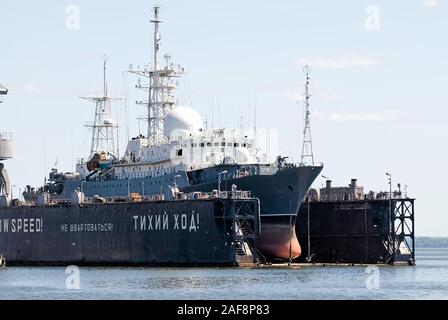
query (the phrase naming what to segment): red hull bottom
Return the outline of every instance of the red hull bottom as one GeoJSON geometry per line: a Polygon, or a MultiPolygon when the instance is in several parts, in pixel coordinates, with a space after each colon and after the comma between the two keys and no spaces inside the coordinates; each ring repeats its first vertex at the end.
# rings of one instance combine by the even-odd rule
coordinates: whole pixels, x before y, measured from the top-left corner
{"type": "Polygon", "coordinates": [[[290,225],[288,224],[264,223],[262,226],[262,232],[258,239],[258,247],[262,254],[269,258],[280,259],[287,260],[300,258],[302,251],[295,229],[295,224],[290,225]]]}

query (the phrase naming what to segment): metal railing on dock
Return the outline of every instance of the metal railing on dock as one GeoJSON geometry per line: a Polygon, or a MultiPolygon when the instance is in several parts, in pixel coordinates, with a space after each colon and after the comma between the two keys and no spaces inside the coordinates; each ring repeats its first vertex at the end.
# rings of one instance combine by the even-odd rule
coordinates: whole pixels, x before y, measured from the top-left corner
{"type": "Polygon", "coordinates": [[[182,193],[178,193],[176,196],[176,200],[200,200],[223,199],[251,199],[252,197],[251,192],[247,191],[241,191],[238,190],[234,191],[222,191],[204,192],[182,193]]]}
{"type": "MultiPolygon", "coordinates": [[[[43,193],[38,196],[36,202],[25,203],[17,202],[14,206],[56,206],[65,206],[85,204],[103,204],[124,203],[155,202],[166,201],[164,195],[149,195],[143,196],[138,193],[133,193],[129,196],[115,197],[102,197],[98,196],[88,197],[78,191],[73,194],[72,199],[53,199],[49,193],[43,193]]],[[[222,199],[239,200],[246,200],[253,199],[251,192],[245,191],[234,190],[232,191],[224,191],[220,192],[216,191],[210,192],[198,192],[186,193],[176,192],[170,201],[201,201],[222,199]]]]}
{"type": "Polygon", "coordinates": [[[215,220],[223,224],[224,237],[227,237],[227,243],[233,246],[237,263],[241,266],[246,265],[256,265],[265,262],[265,258],[259,255],[259,251],[257,247],[257,239],[261,232],[260,209],[260,203],[259,199],[251,198],[230,198],[217,198],[215,205],[215,220]]]}

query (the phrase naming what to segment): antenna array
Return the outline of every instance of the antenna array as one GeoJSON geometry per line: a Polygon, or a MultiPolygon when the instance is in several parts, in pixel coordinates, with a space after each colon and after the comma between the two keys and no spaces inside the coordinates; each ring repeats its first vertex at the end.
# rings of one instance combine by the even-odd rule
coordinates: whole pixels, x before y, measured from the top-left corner
{"type": "Polygon", "coordinates": [[[314,161],[314,155],[313,151],[311,130],[310,121],[311,114],[310,111],[310,99],[311,97],[309,88],[310,84],[311,67],[307,65],[304,68],[304,72],[306,75],[305,93],[304,108],[304,124],[303,139],[303,143],[301,163],[303,165],[310,165],[314,166],[315,162],[314,161]]]}

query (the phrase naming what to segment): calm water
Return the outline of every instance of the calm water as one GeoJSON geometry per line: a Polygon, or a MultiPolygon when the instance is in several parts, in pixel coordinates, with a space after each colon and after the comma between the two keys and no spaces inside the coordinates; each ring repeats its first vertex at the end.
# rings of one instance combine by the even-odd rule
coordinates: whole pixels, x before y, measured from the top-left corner
{"type": "Polygon", "coordinates": [[[417,254],[417,267],[379,267],[380,288],[376,290],[367,289],[366,280],[369,276],[365,267],[307,267],[295,269],[129,269],[85,268],[80,269],[80,290],[67,290],[65,268],[8,268],[0,271],[0,299],[180,299],[314,299],[448,299],[448,249],[418,249],[417,254]]]}

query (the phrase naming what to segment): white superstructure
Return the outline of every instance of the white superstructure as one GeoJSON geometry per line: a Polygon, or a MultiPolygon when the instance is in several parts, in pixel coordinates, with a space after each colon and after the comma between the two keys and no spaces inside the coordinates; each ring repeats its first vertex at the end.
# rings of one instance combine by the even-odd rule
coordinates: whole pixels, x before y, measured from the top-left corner
{"type": "MultiPolygon", "coordinates": [[[[9,160],[13,158],[13,141],[11,133],[0,133],[0,207],[9,205],[11,200],[11,186],[8,175],[7,171],[4,166],[3,161],[9,160]]],[[[8,91],[5,87],[0,84],[0,103],[2,103],[1,96],[7,95],[8,91]]]]}
{"type": "MultiPolygon", "coordinates": [[[[157,5],[154,9],[154,18],[151,22],[155,24],[154,45],[154,62],[152,68],[139,71],[131,70],[130,72],[148,79],[149,83],[144,85],[139,81],[137,88],[145,91],[148,95],[148,101],[136,102],[146,107],[148,112],[148,137],[140,136],[130,141],[123,158],[119,162],[111,165],[115,179],[128,179],[161,176],[175,172],[196,170],[223,164],[269,164],[268,157],[261,154],[255,145],[255,140],[247,136],[242,129],[210,129],[206,127],[199,113],[189,107],[177,105],[175,94],[177,87],[177,79],[184,73],[184,68],[171,62],[171,57],[165,55],[166,60],[165,67],[161,66],[160,60],[161,40],[160,25],[161,21],[159,17],[160,9],[157,5]]],[[[86,175],[85,168],[79,165],[78,173],[82,176],[86,175]]]]}

